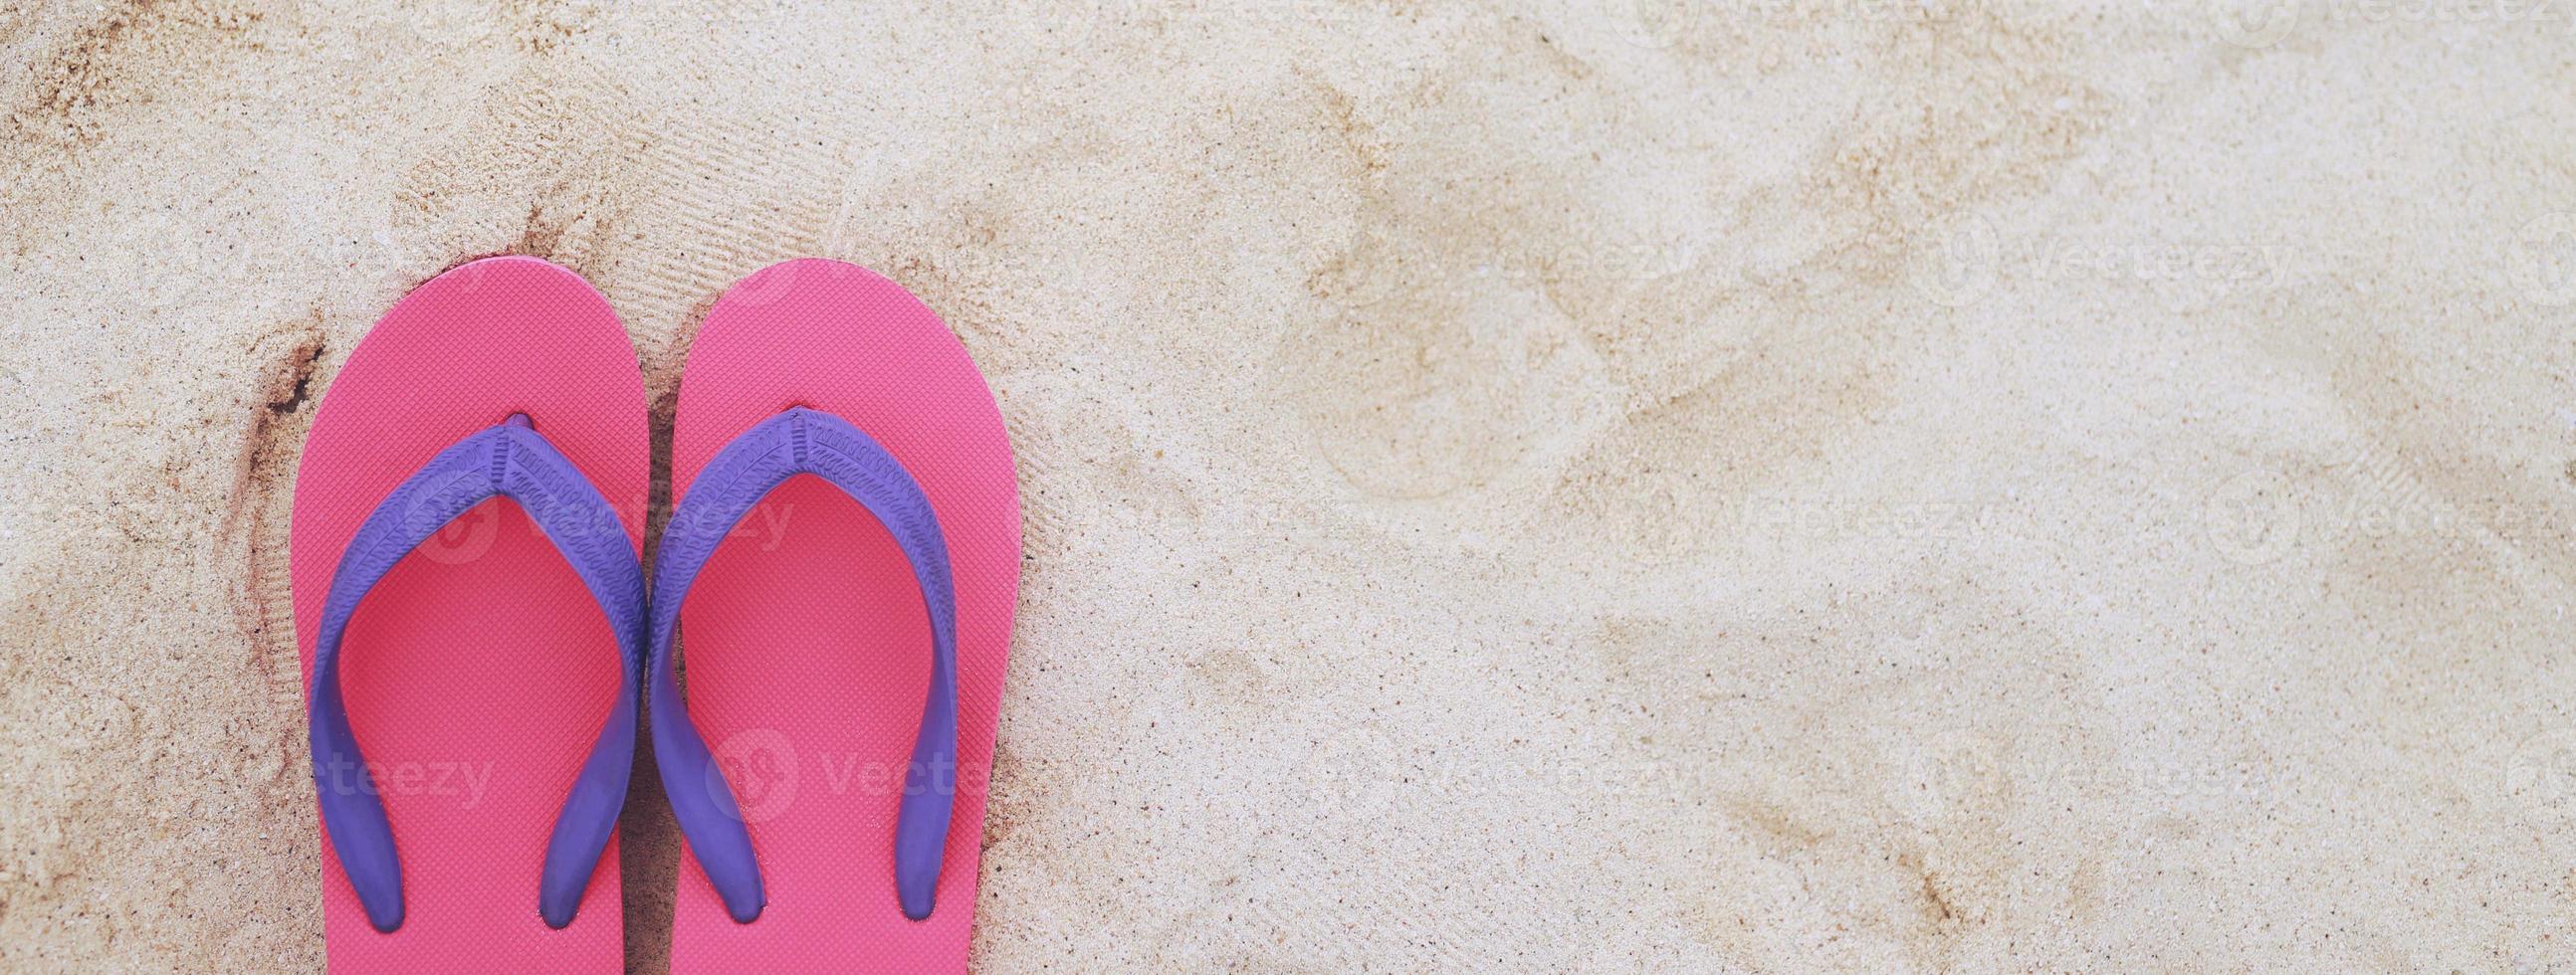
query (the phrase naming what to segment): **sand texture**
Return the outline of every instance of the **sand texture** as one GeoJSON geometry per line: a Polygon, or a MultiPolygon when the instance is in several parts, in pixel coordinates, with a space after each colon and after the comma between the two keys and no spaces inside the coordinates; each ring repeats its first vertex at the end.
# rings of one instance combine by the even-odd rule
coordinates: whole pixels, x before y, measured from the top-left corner
{"type": "MultiPolygon", "coordinates": [[[[1028,551],[986,846],[975,965],[990,972],[2562,971],[2576,968],[2576,553],[2576,5],[2566,0],[2343,0],[2116,3],[1830,0],[1510,4],[1206,0],[923,3],[21,1],[0,5],[0,891],[0,969],[315,970],[322,960],[317,843],[285,569],[293,468],[317,400],[371,322],[414,283],[481,254],[540,254],[594,281],[632,332],[665,439],[681,364],[705,309],[729,282],[774,260],[816,254],[876,267],[942,312],[991,378],[1017,447],[1028,551]]],[[[630,965],[660,971],[678,840],[649,773],[624,821],[630,965]]]]}

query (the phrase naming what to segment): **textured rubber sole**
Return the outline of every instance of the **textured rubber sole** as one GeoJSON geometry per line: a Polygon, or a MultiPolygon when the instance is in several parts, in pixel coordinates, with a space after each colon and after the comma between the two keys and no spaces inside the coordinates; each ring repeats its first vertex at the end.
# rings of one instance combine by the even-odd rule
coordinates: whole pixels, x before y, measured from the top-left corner
{"type": "MultiPolygon", "coordinates": [[[[405,920],[390,934],[370,925],[325,836],[320,877],[330,969],[336,971],[622,971],[623,913],[616,842],[611,839],[571,925],[551,930],[537,913],[542,858],[555,818],[620,688],[620,651],[607,621],[579,578],[513,502],[495,498],[474,508],[398,564],[363,600],[347,631],[341,678],[350,718],[392,826],[402,868],[405,920]]],[[[353,352],[319,405],[295,481],[290,547],[297,633],[309,688],[318,617],[341,551],[370,511],[401,481],[448,444],[521,413],[601,490],[639,551],[649,475],[647,403],[630,339],[605,301],[573,273],[534,258],[476,260],[421,285],[386,314],[353,352]]],[[[321,769],[320,776],[352,776],[356,770],[321,769]]]]}
{"type": "Polygon", "coordinates": [[[756,921],[736,924],[692,856],[680,868],[672,947],[673,971],[960,972],[966,968],[974,914],[986,793],[1018,581],[1020,518],[1012,454],[993,396],[964,349],[935,314],[897,284],[853,265],[813,258],[772,266],[734,285],[710,311],[686,362],[675,423],[672,477],[675,504],[701,468],[733,437],[792,406],[806,406],[845,418],[882,444],[925,489],[946,539],[954,572],[958,621],[959,769],[935,912],[917,923],[901,913],[892,867],[896,816],[929,675],[930,639],[920,589],[891,537],[864,509],[821,480],[801,474],[770,493],[720,547],[687,594],[679,640],[689,713],[732,784],[761,870],[768,903],[756,921]]]}

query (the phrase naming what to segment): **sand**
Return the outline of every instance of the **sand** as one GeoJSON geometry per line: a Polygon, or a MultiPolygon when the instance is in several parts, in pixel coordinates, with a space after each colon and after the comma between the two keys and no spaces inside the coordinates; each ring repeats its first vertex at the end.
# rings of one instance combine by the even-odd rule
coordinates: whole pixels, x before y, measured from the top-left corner
{"type": "MultiPolygon", "coordinates": [[[[2576,622],[2568,621],[2576,499],[2576,7],[2563,0],[2429,0],[2103,4],[1785,0],[1512,4],[1068,0],[1030,4],[282,2],[162,0],[0,8],[0,485],[0,969],[316,969],[322,961],[316,847],[285,567],[292,471],[316,402],[368,325],[408,287],[475,255],[535,253],[584,273],[624,317],[663,416],[698,319],[727,282],[776,259],[823,254],[880,269],[941,311],[991,377],[1019,451],[1028,551],[973,951],[979,971],[2558,970],[2576,966],[2576,622]]],[[[678,846],[654,778],[642,774],[623,830],[631,965],[660,971],[678,846]]]]}

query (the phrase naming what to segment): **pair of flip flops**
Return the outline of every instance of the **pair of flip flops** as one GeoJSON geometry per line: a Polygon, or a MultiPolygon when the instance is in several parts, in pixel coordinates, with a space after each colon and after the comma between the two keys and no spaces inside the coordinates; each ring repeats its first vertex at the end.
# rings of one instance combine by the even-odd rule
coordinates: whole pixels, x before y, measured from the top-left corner
{"type": "Polygon", "coordinates": [[[323,897],[329,960],[334,970],[622,970],[624,933],[617,837],[644,697],[659,771],[689,853],[679,872],[672,946],[673,970],[963,971],[973,917],[984,806],[1020,562],[1018,496],[1007,435],[986,382],[940,318],[898,285],[856,266],[815,259],[774,265],[736,284],[709,311],[682,374],[671,452],[672,511],[647,580],[643,559],[651,459],[645,389],[624,328],[603,298],[572,272],[536,259],[504,256],[462,265],[413,290],[353,350],[319,407],[298,472],[292,520],[292,581],[323,830],[323,897]],[[689,683],[684,699],[673,658],[685,632],[689,683]]]}

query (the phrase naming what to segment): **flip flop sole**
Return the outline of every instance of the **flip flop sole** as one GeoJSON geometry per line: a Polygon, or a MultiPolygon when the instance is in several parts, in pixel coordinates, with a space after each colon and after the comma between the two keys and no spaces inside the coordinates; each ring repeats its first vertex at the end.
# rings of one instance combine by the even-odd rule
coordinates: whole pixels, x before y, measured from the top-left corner
{"type": "MultiPolygon", "coordinates": [[[[616,842],[610,839],[572,924],[556,931],[538,916],[538,889],[549,832],[621,686],[619,646],[606,618],[578,576],[514,502],[493,498],[467,512],[410,554],[369,591],[346,631],[340,677],[350,721],[395,834],[406,911],[400,927],[386,934],[372,928],[325,834],[321,874],[329,964],[334,971],[617,971],[623,968],[623,913],[616,842]]],[[[408,475],[451,443],[521,413],[598,488],[639,550],[650,469],[646,398],[629,339],[609,306],[578,276],[538,259],[510,257],[473,261],[418,287],[386,314],[353,352],[322,400],[300,464],[293,504],[291,548],[295,616],[308,689],[321,607],[343,550],[369,512],[408,475]]],[[[317,776],[357,782],[353,769],[319,769],[317,776]]]]}
{"type": "Polygon", "coordinates": [[[920,586],[891,536],[868,512],[829,484],[804,474],[786,481],[761,501],[717,550],[688,592],[679,623],[688,712],[733,788],[765,885],[767,904],[754,922],[736,924],[692,856],[680,869],[672,953],[674,972],[762,971],[953,972],[965,970],[974,913],[985,802],[1020,561],[1020,518],[1012,455],[993,396],[964,349],[938,317],[897,284],[853,265],[811,258],[773,266],[739,282],[710,311],[687,360],[675,422],[673,472],[675,504],[714,454],[746,430],[796,405],[834,414],[876,439],[922,485],[944,533],[954,577],[958,646],[958,769],[935,911],[922,921],[907,920],[897,900],[893,856],[896,816],[929,679],[931,641],[920,586]]]}

